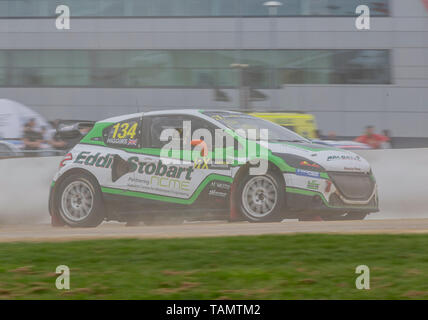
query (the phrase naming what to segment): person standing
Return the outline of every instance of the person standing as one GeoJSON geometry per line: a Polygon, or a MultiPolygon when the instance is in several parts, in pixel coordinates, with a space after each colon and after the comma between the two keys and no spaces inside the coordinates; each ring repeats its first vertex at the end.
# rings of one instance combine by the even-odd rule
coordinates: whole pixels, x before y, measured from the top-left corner
{"type": "Polygon", "coordinates": [[[389,139],[383,144],[383,148],[386,149],[390,149],[394,148],[393,141],[393,139],[391,135],[390,130],[384,129],[382,132],[383,135],[389,139]]]}
{"type": "Polygon", "coordinates": [[[25,124],[24,128],[24,132],[22,140],[24,144],[25,156],[37,156],[38,154],[37,150],[38,151],[41,147],[41,145],[43,141],[43,136],[39,130],[38,132],[35,128],[36,123],[34,118],[32,118],[25,124]]]}
{"type": "Polygon", "coordinates": [[[366,127],[366,130],[364,134],[356,138],[354,141],[366,144],[370,146],[371,148],[376,149],[381,149],[385,143],[389,142],[390,140],[388,137],[380,134],[376,134],[374,131],[374,127],[370,125],[366,127]]]}

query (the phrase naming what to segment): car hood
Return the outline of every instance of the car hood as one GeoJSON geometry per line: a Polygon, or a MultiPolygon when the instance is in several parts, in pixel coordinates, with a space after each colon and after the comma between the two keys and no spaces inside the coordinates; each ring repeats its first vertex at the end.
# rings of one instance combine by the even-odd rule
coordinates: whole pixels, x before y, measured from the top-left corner
{"type": "MultiPolygon", "coordinates": [[[[334,148],[312,143],[269,143],[269,149],[276,154],[287,154],[299,156],[316,163],[322,166],[327,171],[350,172],[359,172],[366,173],[370,172],[370,164],[362,157],[355,153],[346,150],[334,148]]],[[[308,165],[308,170],[311,170],[308,165]]]]}

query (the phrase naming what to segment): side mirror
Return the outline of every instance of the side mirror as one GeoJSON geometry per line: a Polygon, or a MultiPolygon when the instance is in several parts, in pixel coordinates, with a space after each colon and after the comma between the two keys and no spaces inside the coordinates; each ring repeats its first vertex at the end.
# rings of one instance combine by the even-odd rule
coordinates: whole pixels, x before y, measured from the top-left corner
{"type": "Polygon", "coordinates": [[[200,155],[204,157],[207,156],[208,156],[208,147],[205,141],[201,140],[191,140],[191,145],[194,146],[201,146],[201,151],[200,155]]]}

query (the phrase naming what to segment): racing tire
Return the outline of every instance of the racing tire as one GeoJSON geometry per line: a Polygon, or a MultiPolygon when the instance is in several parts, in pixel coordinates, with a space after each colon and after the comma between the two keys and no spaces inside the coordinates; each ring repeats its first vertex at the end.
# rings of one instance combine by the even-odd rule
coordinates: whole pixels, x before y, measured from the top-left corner
{"type": "Polygon", "coordinates": [[[56,194],[56,201],[58,216],[65,224],[71,227],[83,227],[85,228],[98,226],[105,218],[104,209],[104,204],[100,187],[96,180],[89,175],[77,173],[67,177],[62,181],[56,194]]]}
{"type": "Polygon", "coordinates": [[[250,222],[281,222],[284,218],[283,211],[285,199],[285,186],[283,181],[277,177],[273,172],[270,171],[264,175],[247,175],[239,186],[238,188],[237,197],[238,208],[242,217],[250,222]]]}

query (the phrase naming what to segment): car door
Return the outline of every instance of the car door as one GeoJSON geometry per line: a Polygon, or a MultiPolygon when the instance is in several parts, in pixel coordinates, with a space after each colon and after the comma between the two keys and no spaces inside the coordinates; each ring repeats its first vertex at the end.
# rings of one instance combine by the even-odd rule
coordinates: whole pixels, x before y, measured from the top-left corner
{"type": "Polygon", "coordinates": [[[190,205],[197,204],[200,197],[206,195],[211,189],[212,198],[218,197],[226,198],[228,186],[220,185],[225,189],[223,193],[215,193],[216,189],[211,187],[215,185],[216,181],[223,182],[230,182],[230,167],[219,166],[215,168],[210,164],[208,159],[211,155],[207,154],[203,155],[201,145],[192,145],[192,135],[196,134],[194,141],[204,141],[206,147],[211,148],[209,135],[213,136],[213,125],[202,119],[193,116],[183,115],[161,115],[146,117],[143,122],[144,132],[143,147],[138,155],[131,159],[132,164],[136,167],[133,179],[135,183],[131,186],[131,190],[139,192],[147,199],[156,200],[167,203],[176,203],[190,205]],[[162,139],[162,134],[166,135],[167,139],[162,139]]]}
{"type": "Polygon", "coordinates": [[[129,190],[132,183],[132,178],[134,175],[129,164],[129,160],[141,147],[141,140],[142,136],[141,131],[142,120],[141,117],[135,117],[117,122],[107,127],[103,131],[103,140],[106,146],[104,147],[95,147],[94,152],[98,159],[93,167],[101,171],[97,174],[101,186],[105,188],[109,188],[112,193],[115,189],[118,192],[122,191],[125,192],[129,190]]]}

